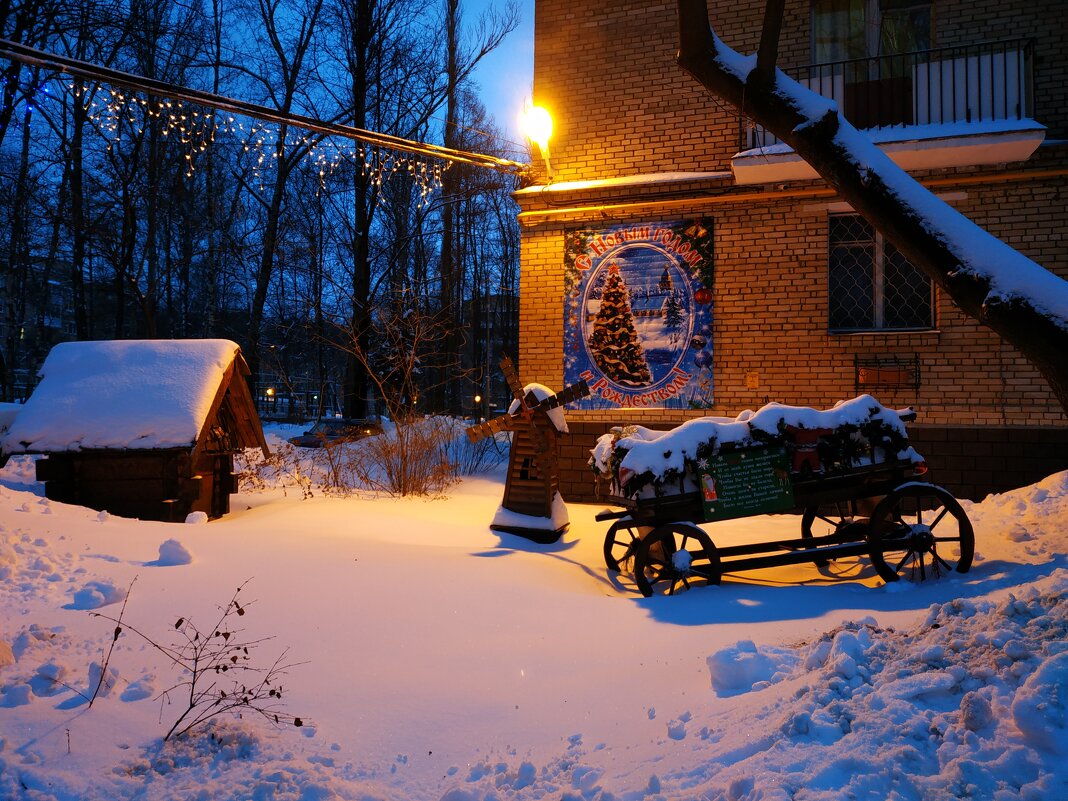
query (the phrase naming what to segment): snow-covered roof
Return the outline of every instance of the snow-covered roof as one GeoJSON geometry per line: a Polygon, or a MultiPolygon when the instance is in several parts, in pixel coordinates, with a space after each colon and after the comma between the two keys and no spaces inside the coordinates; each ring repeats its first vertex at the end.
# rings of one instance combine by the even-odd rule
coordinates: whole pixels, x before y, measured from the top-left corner
{"type": "MultiPolygon", "coordinates": [[[[555,392],[548,387],[539,383],[533,382],[523,386],[524,394],[533,393],[538,402],[545,400],[554,396],[555,392]]],[[[569,433],[563,409],[559,406],[547,410],[547,416],[559,433],[569,433]]],[[[520,405],[517,400],[512,400],[508,410],[509,415],[519,412],[520,405]]]]}
{"type": "Polygon", "coordinates": [[[239,352],[238,344],[226,339],[198,340],[143,340],[76,342],[58,344],[49,354],[39,372],[42,380],[16,418],[1,444],[6,452],[55,452],[91,449],[145,449],[192,447],[201,433],[225,373],[239,352]]]}

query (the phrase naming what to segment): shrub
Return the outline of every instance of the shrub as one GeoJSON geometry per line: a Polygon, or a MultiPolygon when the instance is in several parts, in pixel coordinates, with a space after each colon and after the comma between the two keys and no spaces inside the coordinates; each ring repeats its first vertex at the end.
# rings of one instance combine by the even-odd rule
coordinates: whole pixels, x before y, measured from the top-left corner
{"type": "MultiPolygon", "coordinates": [[[[185,734],[220,715],[254,713],[276,724],[303,726],[301,718],[281,712],[283,692],[281,681],[293,664],[286,662],[285,650],[267,667],[257,661],[257,649],[272,638],[250,638],[236,625],[236,619],[244,616],[251,604],[240,597],[244,584],[237,588],[213,626],[202,631],[187,617],[179,617],[173,627],[176,639],[169,646],[123,621],[124,603],[118,619],[98,612],[93,615],[114,622],[115,627],[102,672],[106,671],[115,643],[124,631],[129,631],[168,658],[178,670],[178,678],[173,685],[161,693],[160,697],[168,703],[177,703],[180,711],[163,740],[185,734]]],[[[101,690],[98,684],[93,700],[101,690]]]]}

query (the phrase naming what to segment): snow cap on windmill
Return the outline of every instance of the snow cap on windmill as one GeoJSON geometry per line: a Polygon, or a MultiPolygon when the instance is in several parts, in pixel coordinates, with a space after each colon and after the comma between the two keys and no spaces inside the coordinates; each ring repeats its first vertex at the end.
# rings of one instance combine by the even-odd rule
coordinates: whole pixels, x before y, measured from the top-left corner
{"type": "Polygon", "coordinates": [[[492,530],[518,535],[544,544],[557,541],[569,525],[566,507],[558,490],[559,470],[556,451],[558,434],[568,432],[561,407],[590,393],[584,380],[554,394],[549,388],[539,384],[522,384],[510,359],[504,356],[500,365],[514,397],[507,414],[468,429],[467,434],[473,443],[504,430],[513,432],[504,497],[491,525],[492,530]]]}

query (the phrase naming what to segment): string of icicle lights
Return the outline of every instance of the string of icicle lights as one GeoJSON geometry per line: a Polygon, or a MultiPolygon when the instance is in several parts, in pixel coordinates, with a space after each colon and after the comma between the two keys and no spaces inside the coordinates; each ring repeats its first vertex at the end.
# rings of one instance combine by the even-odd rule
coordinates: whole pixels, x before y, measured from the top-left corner
{"type": "MultiPolygon", "coordinates": [[[[191,179],[196,173],[199,159],[221,134],[234,136],[239,140],[241,152],[252,157],[251,170],[262,189],[265,176],[279,156],[278,143],[281,126],[275,123],[243,118],[235,114],[197,107],[178,100],[159,98],[150,99],[130,90],[98,88],[92,91],[80,88],[72,81],[62,81],[63,88],[84,108],[88,118],[109,141],[108,150],[128,137],[144,135],[147,125],[156,124],[161,138],[178,141],[183,148],[184,175],[191,179]]],[[[344,164],[356,164],[374,188],[380,188],[395,174],[405,172],[410,176],[419,192],[417,204],[421,208],[430,202],[431,195],[442,186],[442,175],[453,165],[447,160],[416,156],[327,134],[310,134],[289,125],[282,143],[282,153],[304,150],[302,159],[314,165],[319,179],[318,191],[324,189],[328,177],[344,164]]],[[[43,98],[54,101],[60,100],[45,81],[35,86],[25,101],[31,113],[43,98]]],[[[19,126],[20,115],[13,115],[12,123],[19,126]]],[[[379,204],[385,201],[380,191],[377,196],[379,204]]]]}

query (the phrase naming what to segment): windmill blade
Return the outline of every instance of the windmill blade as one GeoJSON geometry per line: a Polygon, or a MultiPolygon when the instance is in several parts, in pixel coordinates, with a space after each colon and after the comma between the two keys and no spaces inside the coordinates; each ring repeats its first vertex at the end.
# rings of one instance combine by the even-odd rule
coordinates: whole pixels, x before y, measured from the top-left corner
{"type": "Polygon", "coordinates": [[[577,383],[570,386],[552,396],[549,397],[536,404],[535,407],[546,411],[582,398],[589,395],[590,391],[585,380],[582,380],[577,383]]]}
{"type": "Polygon", "coordinates": [[[508,415],[504,415],[466,429],[466,433],[471,443],[475,443],[481,440],[491,436],[500,431],[509,430],[513,419],[508,415]]]}
{"type": "Polygon", "coordinates": [[[500,368],[511,391],[512,391],[514,398],[522,404],[526,403],[524,387],[517,373],[513,361],[507,356],[503,356],[500,362],[500,368]]]}
{"type": "Polygon", "coordinates": [[[567,387],[555,395],[563,405],[586,397],[591,394],[587,383],[584,379],[567,387]]]}

